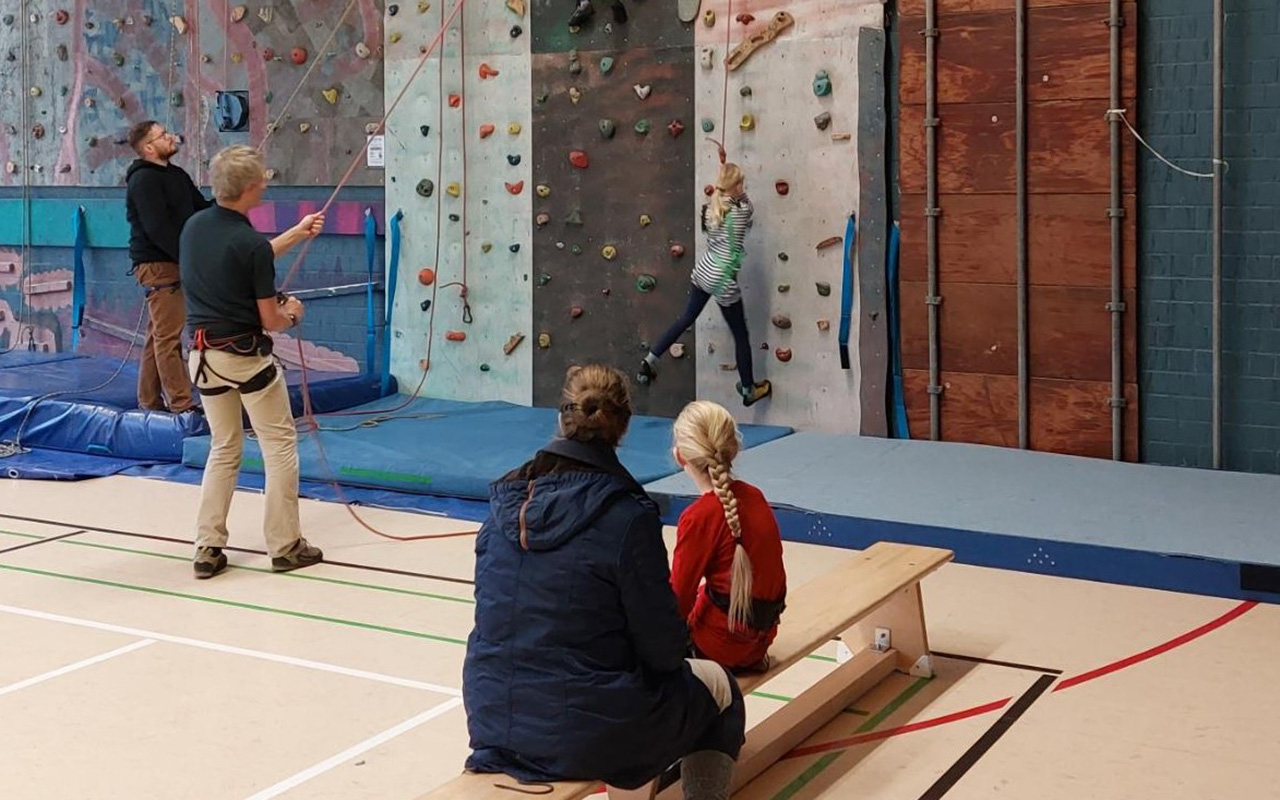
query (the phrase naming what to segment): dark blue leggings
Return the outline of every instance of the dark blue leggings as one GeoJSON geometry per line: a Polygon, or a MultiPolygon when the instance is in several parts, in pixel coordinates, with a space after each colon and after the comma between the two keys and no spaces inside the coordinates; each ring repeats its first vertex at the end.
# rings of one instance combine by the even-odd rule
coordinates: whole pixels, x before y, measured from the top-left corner
{"type": "MultiPolygon", "coordinates": [[[[729,306],[720,306],[720,310],[734,337],[737,367],[744,390],[748,390],[755,385],[752,360],[754,355],[752,350],[744,312],[743,304],[740,300],[729,306]]],[[[687,304],[682,315],[658,340],[650,349],[651,353],[659,357],[665,355],[671,346],[681,336],[694,324],[712,296],[694,285],[690,285],[687,304]]]]}

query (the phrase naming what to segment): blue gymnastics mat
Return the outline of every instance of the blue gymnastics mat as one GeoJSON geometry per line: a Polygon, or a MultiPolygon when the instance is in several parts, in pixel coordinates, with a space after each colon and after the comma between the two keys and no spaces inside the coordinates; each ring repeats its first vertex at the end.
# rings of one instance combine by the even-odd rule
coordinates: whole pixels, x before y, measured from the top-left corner
{"type": "MultiPolygon", "coordinates": [[[[138,365],[134,360],[121,365],[119,359],[66,353],[39,354],[16,351],[0,355],[0,441],[13,441],[20,435],[23,446],[48,450],[43,458],[41,474],[56,475],[56,451],[146,461],[179,462],[182,457],[182,440],[189,436],[208,433],[203,417],[138,410],[136,400],[138,365]]],[[[378,376],[359,373],[309,373],[309,382],[313,409],[322,413],[344,409],[374,400],[382,395],[378,376]]],[[[295,417],[302,412],[299,371],[286,372],[295,417]]],[[[82,463],[69,463],[66,477],[81,474],[82,463]]]]}
{"type": "MultiPolygon", "coordinates": [[[[299,439],[302,478],[314,481],[336,480],[342,484],[474,499],[488,499],[489,484],[525,461],[555,436],[557,411],[550,408],[533,408],[501,402],[465,402],[418,398],[401,411],[378,415],[405,401],[402,397],[387,397],[351,411],[368,412],[360,416],[322,416],[320,422],[325,461],[319,456],[314,434],[305,434],[299,439]]],[[[679,472],[670,453],[672,419],[635,416],[619,453],[621,460],[642,484],[679,472]]],[[[745,447],[751,447],[789,435],[791,428],[766,426],[741,426],[745,447]]],[[[209,453],[209,436],[191,437],[184,442],[183,463],[190,467],[203,467],[209,453]]],[[[262,472],[261,454],[255,443],[245,443],[244,470],[262,472]]]]}

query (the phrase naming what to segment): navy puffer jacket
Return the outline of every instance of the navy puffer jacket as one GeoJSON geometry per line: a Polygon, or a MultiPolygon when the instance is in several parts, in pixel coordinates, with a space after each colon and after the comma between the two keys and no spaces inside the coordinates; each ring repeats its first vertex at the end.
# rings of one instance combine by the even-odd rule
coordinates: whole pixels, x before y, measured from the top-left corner
{"type": "Polygon", "coordinates": [[[524,780],[597,779],[627,789],[643,784],[689,752],[720,714],[711,697],[686,665],[687,631],[669,584],[669,567],[657,508],[608,447],[558,440],[539,453],[532,461],[491,487],[491,508],[476,545],[476,614],[465,661],[463,694],[473,752],[466,767],[476,772],[504,772],[524,780]]]}

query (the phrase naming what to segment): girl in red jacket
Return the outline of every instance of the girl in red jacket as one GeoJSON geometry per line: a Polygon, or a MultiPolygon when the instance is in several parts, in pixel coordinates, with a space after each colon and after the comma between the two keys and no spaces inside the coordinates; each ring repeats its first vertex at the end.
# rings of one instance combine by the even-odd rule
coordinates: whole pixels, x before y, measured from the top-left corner
{"type": "Polygon", "coordinates": [[[778,620],[785,606],[786,582],[779,528],[769,504],[758,488],[731,476],[732,463],[739,451],[740,438],[734,419],[722,405],[698,400],[685,407],[674,424],[674,457],[703,494],[679,517],[671,580],[681,615],[686,619],[698,657],[709,658],[733,670],[762,670],[768,667],[767,650],[776,635],[778,620]]]}

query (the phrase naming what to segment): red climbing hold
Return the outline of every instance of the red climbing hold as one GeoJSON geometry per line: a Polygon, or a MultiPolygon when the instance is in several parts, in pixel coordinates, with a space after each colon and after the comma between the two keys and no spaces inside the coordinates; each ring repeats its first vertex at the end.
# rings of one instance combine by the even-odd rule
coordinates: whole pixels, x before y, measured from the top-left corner
{"type": "Polygon", "coordinates": [[[456,108],[460,106],[462,101],[461,97],[455,93],[450,93],[448,96],[448,103],[450,108],[456,108]]]}
{"type": "Polygon", "coordinates": [[[703,190],[705,195],[709,196],[713,195],[715,191],[715,187],[711,184],[705,185],[703,190]]]}
{"type": "Polygon", "coordinates": [[[792,350],[789,348],[779,347],[775,349],[775,355],[778,360],[783,363],[788,362],[792,359],[792,350]]]}
{"type": "Polygon", "coordinates": [[[479,76],[482,80],[492,77],[496,77],[500,74],[498,70],[492,68],[486,63],[481,63],[478,70],[479,76]]]}
{"type": "Polygon", "coordinates": [[[674,119],[668,126],[668,131],[673,138],[678,138],[684,129],[684,124],[678,119],[674,119]]]}
{"type": "Polygon", "coordinates": [[[789,186],[788,182],[779,179],[775,184],[775,189],[780,196],[785,196],[789,194],[789,186]]]}
{"type": "Polygon", "coordinates": [[[273,49],[269,48],[262,49],[262,59],[265,61],[271,61],[275,59],[275,54],[273,49]]]}
{"type": "Polygon", "coordinates": [[[69,20],[69,13],[65,10],[60,9],[55,12],[55,20],[58,25],[65,25],[69,20]]]}
{"type": "Polygon", "coordinates": [[[494,133],[495,129],[495,125],[486,123],[480,126],[479,133],[481,139],[484,139],[494,133]]]}
{"type": "Polygon", "coordinates": [[[299,47],[294,47],[291,52],[291,59],[295,65],[301,65],[307,62],[308,56],[308,52],[305,48],[299,47]]]}
{"type": "Polygon", "coordinates": [[[587,154],[584,151],[577,150],[569,152],[569,160],[572,165],[580,169],[586,169],[589,165],[589,159],[587,154]]]}
{"type": "Polygon", "coordinates": [[[749,24],[755,20],[755,18],[752,14],[746,13],[742,13],[736,16],[736,20],[740,23],[745,25],[749,24]]]}
{"type": "Polygon", "coordinates": [[[686,252],[685,248],[682,244],[677,243],[670,245],[670,254],[673,259],[680,259],[686,252]]]}
{"type": "Polygon", "coordinates": [[[515,183],[505,183],[505,186],[508,192],[513,195],[519,195],[523,191],[524,185],[523,180],[515,183]]]}
{"type": "Polygon", "coordinates": [[[434,270],[430,268],[422,268],[418,274],[419,283],[425,286],[430,286],[436,281],[436,274],[434,270]]]}
{"type": "Polygon", "coordinates": [[[570,314],[571,318],[576,319],[581,317],[584,313],[584,309],[580,306],[573,306],[570,310],[570,314]]]}
{"type": "Polygon", "coordinates": [[[466,341],[466,332],[459,330],[451,330],[446,332],[446,340],[454,342],[466,341]]]}

